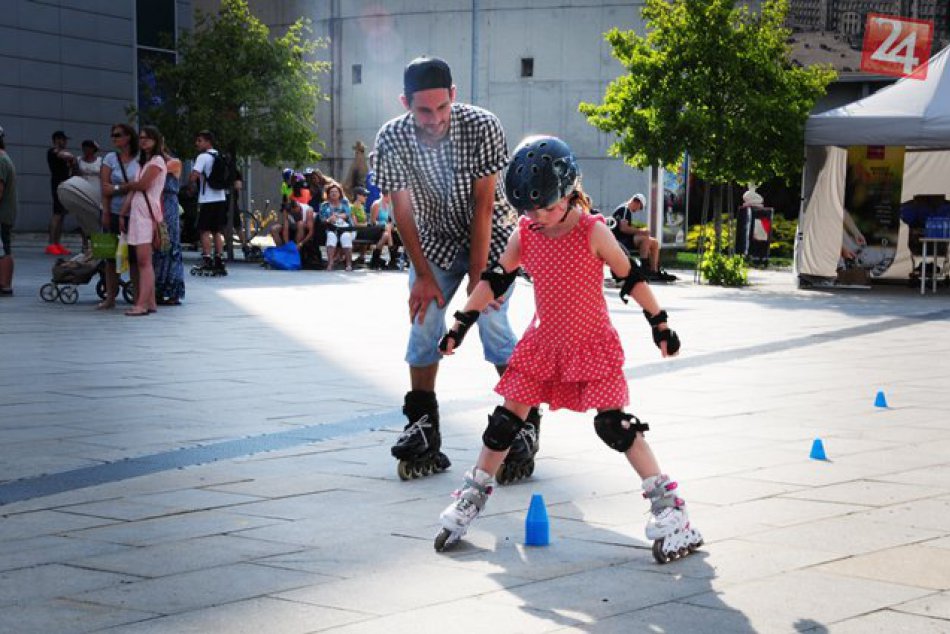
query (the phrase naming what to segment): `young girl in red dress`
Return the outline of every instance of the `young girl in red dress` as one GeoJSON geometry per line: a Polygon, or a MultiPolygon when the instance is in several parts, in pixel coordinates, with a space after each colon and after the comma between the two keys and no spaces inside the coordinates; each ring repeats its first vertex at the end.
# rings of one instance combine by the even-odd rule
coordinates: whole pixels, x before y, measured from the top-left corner
{"type": "Polygon", "coordinates": [[[523,214],[497,266],[485,273],[441,345],[444,354],[451,355],[482,311],[504,294],[522,265],[534,283],[536,314],[511,356],[507,370],[494,390],[506,400],[491,414],[483,438],[483,448],[474,468],[467,474],[455,501],[440,514],[442,528],[434,547],[441,552],[461,539],[492,493],[493,476],[497,472],[531,408],[546,403],[553,410],[564,408],[580,412],[597,409],[593,424],[599,437],[610,447],[624,454],[643,481],[643,496],[651,501],[651,517],[646,528],[647,539],[654,540],[653,554],[659,563],[690,553],[702,543],[702,536],[691,527],[676,483],[663,473],[643,434],[649,427],[622,409],[629,401],[622,344],[610,321],[603,290],[603,267],[606,262],[617,281],[623,281],[622,299],[629,295],[640,305],[653,330],[653,338],[663,357],[675,355],[681,344],[636,263],[617,242],[601,216],[591,214],[589,200],[580,187],[578,167],[570,148],[557,137],[528,137],[516,148],[504,178],[507,198],[523,214]]]}

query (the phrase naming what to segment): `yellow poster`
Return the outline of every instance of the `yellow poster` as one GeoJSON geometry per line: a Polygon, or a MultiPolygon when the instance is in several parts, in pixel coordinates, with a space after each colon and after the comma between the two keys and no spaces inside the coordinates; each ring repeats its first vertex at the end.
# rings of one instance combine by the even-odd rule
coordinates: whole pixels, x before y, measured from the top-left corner
{"type": "Polygon", "coordinates": [[[848,153],[845,199],[845,212],[842,236],[842,259],[846,267],[851,264],[869,270],[872,276],[881,276],[894,261],[900,224],[901,191],[904,166],[904,146],[849,146],[848,153]]]}

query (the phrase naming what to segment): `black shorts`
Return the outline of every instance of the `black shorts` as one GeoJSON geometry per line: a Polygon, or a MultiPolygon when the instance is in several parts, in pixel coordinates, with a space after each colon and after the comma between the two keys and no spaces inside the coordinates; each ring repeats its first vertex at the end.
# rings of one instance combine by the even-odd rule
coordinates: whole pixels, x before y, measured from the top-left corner
{"type": "Polygon", "coordinates": [[[53,203],[53,215],[63,215],[67,214],[67,211],[60,201],[57,190],[59,183],[55,184],[51,184],[51,191],[53,203]]]}
{"type": "Polygon", "coordinates": [[[6,224],[0,224],[0,248],[2,248],[2,253],[0,257],[12,256],[12,244],[11,240],[12,236],[12,225],[6,224]]]}
{"type": "Polygon", "coordinates": [[[228,223],[227,210],[228,212],[228,205],[227,201],[218,201],[220,202],[203,203],[199,204],[199,209],[197,225],[197,229],[201,231],[221,232],[228,223]]]}

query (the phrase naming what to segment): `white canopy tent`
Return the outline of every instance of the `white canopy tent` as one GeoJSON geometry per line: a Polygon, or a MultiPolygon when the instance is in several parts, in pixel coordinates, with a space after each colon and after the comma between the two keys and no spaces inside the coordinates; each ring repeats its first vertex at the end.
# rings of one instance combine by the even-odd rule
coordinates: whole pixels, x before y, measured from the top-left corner
{"type": "MultiPolygon", "coordinates": [[[[809,117],[805,131],[806,157],[803,179],[803,196],[795,254],[796,273],[809,278],[835,278],[841,249],[848,145],[902,146],[906,148],[901,196],[902,201],[909,201],[916,195],[950,195],[950,46],[930,59],[926,79],[904,78],[868,97],[833,110],[809,117]]],[[[912,259],[907,246],[908,228],[902,221],[894,261],[881,278],[906,279],[912,270],[912,259]]]]}

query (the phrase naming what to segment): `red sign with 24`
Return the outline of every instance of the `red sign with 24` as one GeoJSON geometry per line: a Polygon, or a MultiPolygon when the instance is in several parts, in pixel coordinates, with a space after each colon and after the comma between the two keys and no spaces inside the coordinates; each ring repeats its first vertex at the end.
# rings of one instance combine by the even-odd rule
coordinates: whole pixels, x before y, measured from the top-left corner
{"type": "Polygon", "coordinates": [[[861,70],[865,72],[925,79],[932,44],[934,27],[932,21],[906,18],[896,16],[870,13],[867,17],[862,53],[861,70]]]}

